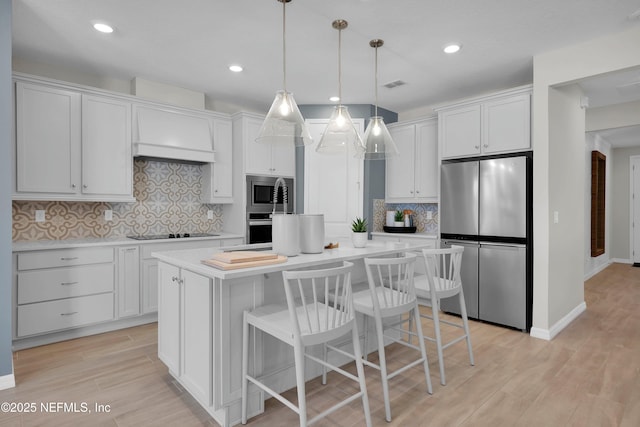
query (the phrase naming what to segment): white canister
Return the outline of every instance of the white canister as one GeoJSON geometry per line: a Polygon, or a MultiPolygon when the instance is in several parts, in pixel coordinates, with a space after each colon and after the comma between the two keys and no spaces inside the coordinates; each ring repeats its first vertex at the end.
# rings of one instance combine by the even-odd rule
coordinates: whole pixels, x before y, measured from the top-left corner
{"type": "Polygon", "coordinates": [[[298,215],[292,214],[277,214],[272,216],[272,251],[280,255],[289,256],[297,256],[300,252],[299,229],[299,220],[298,215]]]}
{"type": "Polygon", "coordinates": [[[297,216],[299,217],[300,249],[302,253],[322,253],[324,248],[324,236],[325,238],[324,218],[324,214],[302,214],[297,216]]]}
{"type": "Polygon", "coordinates": [[[394,226],[395,216],[395,212],[394,210],[390,210],[386,212],[386,226],[388,227],[392,227],[394,226]]]}

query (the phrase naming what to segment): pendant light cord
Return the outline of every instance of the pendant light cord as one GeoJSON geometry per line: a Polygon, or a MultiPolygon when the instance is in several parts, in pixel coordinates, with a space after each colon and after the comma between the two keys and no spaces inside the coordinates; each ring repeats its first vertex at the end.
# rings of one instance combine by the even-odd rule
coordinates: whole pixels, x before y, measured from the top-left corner
{"type": "Polygon", "coordinates": [[[285,38],[286,32],[286,1],[282,1],[283,7],[283,20],[282,18],[283,26],[282,30],[283,48],[283,89],[286,94],[286,36],[285,38]]]}
{"type": "Polygon", "coordinates": [[[342,94],[341,89],[342,85],[341,82],[341,34],[342,30],[340,27],[339,32],[339,39],[338,60],[338,71],[339,95],[338,93],[339,99],[339,104],[342,105],[342,94]]]}
{"type": "Polygon", "coordinates": [[[378,114],[378,48],[376,45],[375,50],[375,115],[377,118],[378,114]]]}

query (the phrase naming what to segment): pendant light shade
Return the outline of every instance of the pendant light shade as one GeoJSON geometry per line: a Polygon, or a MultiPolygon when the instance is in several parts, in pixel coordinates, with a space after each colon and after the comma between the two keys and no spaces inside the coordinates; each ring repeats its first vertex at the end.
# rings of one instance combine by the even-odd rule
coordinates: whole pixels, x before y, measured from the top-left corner
{"type": "Polygon", "coordinates": [[[283,27],[282,31],[283,47],[283,89],[277,92],[271,107],[256,138],[256,142],[273,143],[289,143],[293,142],[296,146],[310,145],[313,141],[304,120],[294,99],[292,94],[286,90],[286,44],[285,40],[286,20],[286,4],[292,0],[276,0],[283,4],[283,27]]]}
{"type": "Polygon", "coordinates": [[[375,39],[370,41],[369,45],[375,49],[375,116],[371,117],[364,136],[364,142],[365,146],[364,157],[367,160],[379,160],[399,154],[397,147],[390,134],[386,126],[382,117],[378,115],[378,47],[382,46],[384,41],[380,39],[375,39]]]}
{"type": "Polygon", "coordinates": [[[330,154],[339,153],[344,153],[352,146],[357,157],[362,157],[364,150],[364,145],[356,129],[346,106],[342,106],[341,77],[341,33],[343,29],[347,28],[348,22],[344,20],[335,20],[332,24],[333,28],[338,30],[339,34],[338,63],[339,100],[340,104],[336,106],[329,120],[329,122],[320,140],[316,149],[317,152],[330,154]]]}

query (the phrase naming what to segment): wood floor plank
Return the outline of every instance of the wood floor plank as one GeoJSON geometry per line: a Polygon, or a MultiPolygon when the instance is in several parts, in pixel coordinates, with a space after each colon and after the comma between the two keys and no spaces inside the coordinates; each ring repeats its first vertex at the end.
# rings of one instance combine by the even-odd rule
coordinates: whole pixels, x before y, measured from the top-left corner
{"type": "MultiPolygon", "coordinates": [[[[638,427],[640,421],[640,269],[621,264],[613,264],[584,283],[587,310],[550,342],[533,338],[522,332],[474,321],[470,325],[476,366],[470,366],[465,344],[461,342],[445,350],[447,386],[440,386],[435,345],[427,343],[434,395],[427,394],[422,368],[416,367],[389,381],[393,421],[385,422],[379,371],[366,367],[365,372],[374,426],[458,426],[462,427],[507,426],[601,426],[638,427]]],[[[166,366],[157,359],[157,324],[148,325],[17,351],[14,355],[15,388],[0,391],[0,402],[84,402],[111,406],[109,413],[0,413],[0,427],[61,426],[215,426],[213,420],[168,373],[166,366]]],[[[316,379],[306,384],[310,415],[319,413],[344,396],[357,391],[358,385],[336,373],[330,373],[327,386],[316,379]]],[[[298,415],[271,398],[265,404],[265,413],[248,421],[250,426],[287,427],[298,424],[298,415]]],[[[320,422],[318,426],[354,427],[363,425],[361,401],[354,402],[320,422]]],[[[389,366],[414,358],[414,351],[395,344],[388,348],[389,366]]],[[[431,321],[423,320],[423,329],[428,334],[433,334],[431,321]]],[[[458,333],[456,329],[443,329],[443,336],[452,337],[458,333]]],[[[296,390],[289,390],[285,395],[296,401],[296,390]]],[[[369,360],[377,360],[377,354],[372,353],[369,360]]],[[[355,372],[351,364],[346,370],[355,372]]],[[[456,322],[456,317],[444,315],[456,322]]]]}

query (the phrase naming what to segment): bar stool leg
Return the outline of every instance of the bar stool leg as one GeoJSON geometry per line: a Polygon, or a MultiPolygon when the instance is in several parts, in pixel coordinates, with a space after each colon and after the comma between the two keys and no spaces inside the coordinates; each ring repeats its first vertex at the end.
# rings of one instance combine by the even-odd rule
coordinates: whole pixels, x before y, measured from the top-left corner
{"type": "Polygon", "coordinates": [[[386,358],[384,346],[383,329],[382,321],[380,317],[376,315],[375,321],[377,338],[379,361],[381,372],[381,377],[385,410],[385,418],[387,422],[391,422],[391,415],[389,391],[387,373],[386,358]]]}
{"type": "Polygon", "coordinates": [[[294,351],[295,365],[297,389],[299,418],[300,420],[300,426],[307,426],[306,394],[305,389],[305,363],[304,348],[299,341],[294,344],[294,351]]]}
{"type": "Polygon", "coordinates": [[[416,304],[414,311],[415,318],[417,319],[415,323],[416,325],[416,333],[418,334],[420,347],[423,360],[424,373],[426,378],[427,390],[429,394],[433,394],[432,385],[430,376],[430,372],[428,364],[428,359],[426,351],[426,347],[424,341],[424,336],[423,334],[418,305],[416,304]]]}
{"type": "Polygon", "coordinates": [[[247,377],[248,371],[248,358],[249,336],[249,327],[247,319],[247,313],[248,312],[244,311],[243,316],[243,326],[242,359],[242,405],[241,420],[242,424],[246,424],[247,420],[247,409],[248,387],[248,381],[247,377]]]}
{"type": "Polygon", "coordinates": [[[362,360],[362,354],[360,346],[359,336],[356,325],[352,330],[353,341],[354,345],[354,354],[357,372],[359,380],[360,389],[363,394],[362,399],[363,407],[365,418],[366,426],[371,427],[371,420],[370,409],[367,391],[363,365],[362,360]]]}

